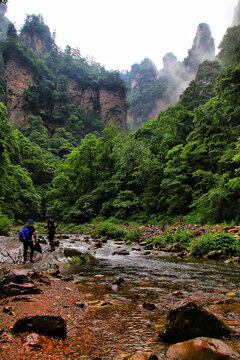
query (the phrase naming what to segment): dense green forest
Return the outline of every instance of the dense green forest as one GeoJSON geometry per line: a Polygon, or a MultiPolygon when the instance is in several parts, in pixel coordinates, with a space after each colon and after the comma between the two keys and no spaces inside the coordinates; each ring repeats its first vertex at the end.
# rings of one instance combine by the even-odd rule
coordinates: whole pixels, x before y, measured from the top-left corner
{"type": "MultiPolygon", "coordinates": [[[[1,103],[0,142],[0,216],[4,219],[24,220],[28,217],[41,218],[47,210],[60,222],[83,223],[99,216],[106,218],[113,217],[147,222],[170,221],[180,214],[184,215],[186,221],[199,222],[210,222],[239,221],[240,207],[240,176],[239,172],[240,150],[240,101],[239,97],[240,71],[240,25],[228,29],[221,43],[218,60],[213,62],[207,61],[200,65],[195,79],[183,93],[178,104],[160,113],[157,119],[145,122],[141,128],[131,134],[121,133],[112,125],[107,126],[100,136],[90,133],[83,138],[72,137],[74,131],[79,134],[69,119],[64,128],[60,128],[50,138],[42,118],[37,112],[30,120],[28,127],[21,132],[13,129],[8,122],[6,108],[1,103]]],[[[7,56],[8,47],[13,46],[21,52],[21,47],[15,37],[8,38],[4,45],[4,56],[7,56]]],[[[72,66],[77,64],[67,54],[60,61],[69,61],[72,66]]],[[[53,61],[52,56],[58,56],[54,49],[48,61],[53,61]]],[[[91,80],[96,82],[105,80],[101,78],[91,80]]],[[[81,60],[78,64],[88,68],[81,60]]],[[[38,99],[39,87],[36,91],[38,99]]],[[[44,96],[45,90],[40,95],[44,96]]]]}

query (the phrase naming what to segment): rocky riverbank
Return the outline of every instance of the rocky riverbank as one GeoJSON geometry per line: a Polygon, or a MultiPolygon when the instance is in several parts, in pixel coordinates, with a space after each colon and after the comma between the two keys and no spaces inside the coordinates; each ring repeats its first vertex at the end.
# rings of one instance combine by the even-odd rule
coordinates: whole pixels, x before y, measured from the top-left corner
{"type": "MultiPolygon", "coordinates": [[[[240,290],[235,286],[232,278],[228,285],[223,281],[219,286],[212,284],[210,275],[204,280],[209,282],[209,288],[205,288],[205,295],[198,283],[203,275],[199,273],[199,279],[186,281],[186,275],[181,275],[179,270],[193,265],[185,265],[184,260],[178,260],[176,270],[171,254],[154,249],[147,250],[144,244],[136,244],[119,241],[110,241],[103,237],[94,239],[89,236],[71,235],[66,234],[59,237],[60,245],[54,254],[47,252],[48,246],[42,243],[43,254],[36,254],[35,263],[21,264],[21,244],[13,237],[0,239],[0,246],[2,250],[2,277],[0,281],[0,311],[1,315],[0,328],[0,358],[6,360],[19,359],[67,359],[114,360],[129,359],[136,360],[177,359],[189,359],[189,354],[208,350],[208,355],[204,359],[238,359],[240,324],[240,290]],[[214,314],[226,323],[230,332],[220,335],[228,337],[223,339],[213,339],[220,336],[216,333],[206,333],[201,329],[193,332],[195,340],[186,336],[183,343],[170,346],[170,340],[165,336],[159,338],[160,334],[177,332],[175,325],[169,330],[173,308],[179,308],[181,318],[186,315],[189,301],[194,314],[194,323],[201,323],[202,305],[210,314],[210,323],[214,314]],[[58,319],[62,319],[60,337],[53,336],[52,327],[58,319]],[[169,276],[164,280],[168,268],[169,276]],[[176,281],[170,275],[175,273],[176,281]],[[181,304],[182,300],[187,301],[186,305],[181,304]],[[21,326],[15,324],[21,319],[21,326]],[[66,324],[66,337],[63,331],[66,324]],[[43,324],[36,327],[36,322],[43,324]]],[[[177,343],[184,339],[177,336],[172,343],[177,343]]],[[[212,265],[212,271],[217,275],[218,269],[212,265]]],[[[194,266],[189,272],[194,276],[194,266]]],[[[181,321],[179,331],[185,325],[181,321]]],[[[185,322],[189,324],[188,314],[185,322]]],[[[44,236],[41,241],[45,242],[44,236]]]]}

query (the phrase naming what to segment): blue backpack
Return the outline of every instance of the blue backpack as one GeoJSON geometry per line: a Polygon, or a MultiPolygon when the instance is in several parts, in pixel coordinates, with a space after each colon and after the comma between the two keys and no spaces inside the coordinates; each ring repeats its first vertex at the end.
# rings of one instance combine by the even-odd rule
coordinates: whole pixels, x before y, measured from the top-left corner
{"type": "Polygon", "coordinates": [[[30,235],[30,231],[28,227],[26,226],[21,230],[19,232],[19,241],[23,242],[27,240],[28,239],[30,235]]]}

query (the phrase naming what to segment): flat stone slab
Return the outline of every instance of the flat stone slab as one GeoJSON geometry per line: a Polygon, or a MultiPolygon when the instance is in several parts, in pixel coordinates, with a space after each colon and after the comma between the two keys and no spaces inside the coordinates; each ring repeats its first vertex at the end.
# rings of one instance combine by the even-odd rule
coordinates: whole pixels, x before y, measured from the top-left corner
{"type": "Polygon", "coordinates": [[[35,284],[32,281],[30,277],[26,275],[12,274],[7,274],[7,275],[1,278],[0,281],[0,298],[8,297],[13,296],[31,294],[37,294],[41,293],[41,290],[37,288],[35,284]]]}

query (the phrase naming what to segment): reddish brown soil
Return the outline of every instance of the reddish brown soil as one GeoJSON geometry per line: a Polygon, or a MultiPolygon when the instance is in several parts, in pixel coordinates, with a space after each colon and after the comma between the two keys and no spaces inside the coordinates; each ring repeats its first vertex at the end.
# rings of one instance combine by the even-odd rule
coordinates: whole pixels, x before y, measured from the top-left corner
{"type": "MultiPolygon", "coordinates": [[[[147,320],[142,318],[141,311],[147,312],[140,308],[136,310],[136,305],[133,301],[132,310],[137,312],[138,316],[134,323],[129,323],[124,315],[129,309],[129,304],[124,304],[124,302],[117,302],[111,306],[88,306],[87,303],[96,300],[101,299],[103,294],[101,292],[93,294],[89,293],[88,286],[82,286],[60,280],[49,276],[50,285],[44,284],[40,282],[35,282],[38,287],[42,290],[42,294],[30,295],[25,295],[31,302],[21,301],[14,301],[14,297],[0,300],[0,329],[4,327],[4,331],[0,337],[0,360],[65,359],[94,359],[99,357],[104,360],[114,360],[121,359],[130,354],[145,347],[149,349],[152,342],[158,343],[157,333],[156,329],[147,320]],[[67,339],[62,339],[46,337],[42,347],[25,346],[27,333],[16,335],[12,335],[11,328],[17,320],[26,316],[32,316],[34,315],[47,315],[62,316],[67,322],[67,339]],[[14,315],[3,311],[5,306],[13,306],[14,315]],[[82,309],[75,305],[76,302],[85,303],[85,307],[82,309]],[[135,337],[139,338],[139,343],[132,343],[135,337]],[[129,338],[129,344],[126,344],[126,337],[129,338]]],[[[155,314],[149,312],[149,321],[157,323],[157,319],[154,321],[155,314]]],[[[163,350],[160,345],[159,351],[163,350]]]]}

